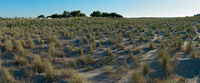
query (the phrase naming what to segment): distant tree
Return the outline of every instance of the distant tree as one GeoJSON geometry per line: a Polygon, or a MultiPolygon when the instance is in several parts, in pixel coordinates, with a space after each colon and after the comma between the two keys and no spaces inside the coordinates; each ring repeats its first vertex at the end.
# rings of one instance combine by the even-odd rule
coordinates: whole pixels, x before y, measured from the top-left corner
{"type": "Polygon", "coordinates": [[[118,17],[123,18],[123,16],[113,12],[109,14],[111,15],[109,16],[114,17],[118,17]]]}
{"type": "Polygon", "coordinates": [[[61,15],[57,14],[53,14],[50,16],[47,17],[56,18],[61,18],[61,15]]]}
{"type": "Polygon", "coordinates": [[[42,15],[40,15],[36,18],[44,18],[46,16],[42,15]]]}
{"type": "Polygon", "coordinates": [[[105,12],[103,12],[102,15],[102,17],[109,17],[111,15],[109,13],[105,12]]]}
{"type": "Polygon", "coordinates": [[[89,15],[92,17],[102,17],[102,15],[100,11],[92,11],[94,12],[89,15]]]}
{"type": "Polygon", "coordinates": [[[81,18],[82,17],[86,17],[86,14],[82,13],[80,13],[81,18]]]}
{"type": "Polygon", "coordinates": [[[62,17],[67,18],[69,14],[69,12],[68,11],[64,11],[62,15],[62,17]]]}
{"type": "Polygon", "coordinates": [[[70,12],[70,16],[71,15],[74,17],[80,17],[80,10],[76,10],[78,11],[74,11],[70,12]]]}

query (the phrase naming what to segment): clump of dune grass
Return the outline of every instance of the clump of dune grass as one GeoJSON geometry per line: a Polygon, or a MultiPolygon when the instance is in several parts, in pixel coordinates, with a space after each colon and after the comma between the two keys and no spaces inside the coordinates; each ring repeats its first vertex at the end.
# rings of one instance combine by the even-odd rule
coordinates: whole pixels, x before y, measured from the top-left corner
{"type": "Polygon", "coordinates": [[[26,57],[21,56],[17,55],[15,55],[14,58],[15,64],[18,64],[23,66],[24,65],[28,65],[28,61],[26,57]]]}
{"type": "Polygon", "coordinates": [[[31,39],[30,39],[26,42],[28,42],[28,47],[32,49],[35,48],[36,45],[35,44],[33,40],[31,39]]]}
{"type": "Polygon", "coordinates": [[[21,41],[16,41],[15,46],[16,51],[18,52],[23,51],[24,48],[23,47],[21,43],[19,42],[21,41]]]}
{"type": "Polygon", "coordinates": [[[161,49],[165,49],[166,47],[165,43],[162,42],[161,45],[161,49]]]}
{"type": "Polygon", "coordinates": [[[56,41],[55,44],[56,49],[57,48],[61,48],[62,44],[61,45],[60,41],[56,41]]]}
{"type": "Polygon", "coordinates": [[[75,70],[74,70],[70,68],[71,69],[61,69],[60,72],[60,76],[63,77],[72,78],[76,76],[75,72],[76,74],[75,70]]]}
{"type": "Polygon", "coordinates": [[[140,41],[144,41],[145,39],[146,38],[142,35],[140,35],[139,38],[140,41]]]}
{"type": "Polygon", "coordinates": [[[85,55],[87,56],[82,56],[78,58],[78,62],[79,61],[85,65],[89,63],[91,63],[95,60],[89,55],[85,55]]]}
{"type": "Polygon", "coordinates": [[[3,83],[13,83],[17,82],[14,77],[14,76],[9,70],[5,68],[4,70],[3,68],[3,71],[0,82],[3,83]]]}
{"type": "Polygon", "coordinates": [[[50,55],[57,56],[64,56],[64,52],[59,50],[55,48],[55,43],[50,43],[48,52],[50,55]]]}
{"type": "Polygon", "coordinates": [[[150,69],[149,68],[149,64],[147,63],[145,63],[142,68],[143,73],[145,74],[149,73],[150,69]]]}
{"type": "Polygon", "coordinates": [[[121,44],[120,45],[121,50],[124,50],[125,46],[123,43],[121,44]]]}
{"type": "Polygon", "coordinates": [[[127,67],[127,62],[125,58],[123,61],[123,66],[126,67],[127,67]]]}
{"type": "Polygon", "coordinates": [[[20,41],[23,47],[27,47],[27,45],[25,41],[26,40],[22,40],[20,41]]]}
{"type": "Polygon", "coordinates": [[[1,65],[2,61],[0,58],[0,68],[1,70],[1,65]]]}
{"type": "Polygon", "coordinates": [[[149,48],[152,50],[156,48],[154,43],[152,42],[149,43],[149,48]]]}
{"type": "Polygon", "coordinates": [[[67,51],[71,53],[73,50],[73,46],[68,46],[67,50],[69,50],[67,51]]]}
{"type": "Polygon", "coordinates": [[[31,68],[27,68],[25,71],[25,76],[27,77],[31,77],[35,75],[35,73],[33,69],[31,68]]]}
{"type": "Polygon", "coordinates": [[[82,47],[78,47],[80,48],[76,49],[76,52],[82,55],[83,53],[83,48],[82,47]]]}
{"type": "Polygon", "coordinates": [[[45,70],[46,76],[47,81],[51,81],[55,80],[56,76],[56,73],[51,63],[51,62],[46,59],[45,62],[45,66],[46,66],[45,70]]]}
{"type": "Polygon", "coordinates": [[[113,66],[105,66],[104,69],[105,69],[105,73],[108,74],[112,74],[114,71],[113,66]]]}
{"type": "Polygon", "coordinates": [[[54,42],[60,41],[59,40],[56,35],[54,35],[52,36],[47,38],[47,42],[49,43],[54,42]]]}
{"type": "Polygon", "coordinates": [[[80,41],[80,45],[83,45],[83,39],[78,40],[80,41]]]}
{"type": "Polygon", "coordinates": [[[141,53],[142,52],[142,48],[140,47],[139,46],[136,50],[136,52],[141,53]]]}
{"type": "Polygon", "coordinates": [[[186,79],[183,77],[179,77],[177,81],[177,83],[185,83],[186,79]]]}
{"type": "Polygon", "coordinates": [[[40,44],[43,45],[44,44],[44,40],[40,40],[40,44]]]}
{"type": "Polygon", "coordinates": [[[13,50],[13,45],[11,41],[9,40],[8,39],[5,43],[5,48],[8,52],[12,52],[13,50]]]}
{"type": "Polygon", "coordinates": [[[71,58],[70,57],[69,62],[70,67],[77,67],[77,60],[73,58],[71,58]]]}
{"type": "Polygon", "coordinates": [[[96,42],[94,41],[92,45],[93,45],[93,49],[96,49],[96,42]]]}
{"type": "Polygon", "coordinates": [[[190,55],[192,58],[196,58],[197,56],[194,50],[190,52],[190,55]]]}
{"type": "Polygon", "coordinates": [[[145,79],[142,73],[138,71],[134,71],[132,74],[130,79],[131,83],[145,83],[145,79]]]}
{"type": "Polygon", "coordinates": [[[98,44],[99,48],[103,47],[102,46],[100,41],[98,44]]]}
{"type": "Polygon", "coordinates": [[[71,78],[70,83],[85,83],[84,78],[82,77],[83,76],[77,73],[74,78],[71,78]]]}
{"type": "Polygon", "coordinates": [[[190,52],[189,53],[193,51],[194,51],[193,44],[191,40],[190,40],[188,44],[187,43],[186,52],[190,52]]]}
{"type": "Polygon", "coordinates": [[[90,66],[86,66],[86,68],[89,72],[89,70],[93,70],[93,67],[89,65],[90,66]]]}
{"type": "Polygon", "coordinates": [[[181,37],[179,37],[176,45],[177,45],[177,47],[180,51],[182,49],[183,39],[182,41],[181,37]]]}
{"type": "Polygon", "coordinates": [[[33,67],[35,71],[40,72],[44,71],[44,65],[41,60],[41,57],[39,55],[35,55],[35,57],[33,61],[33,67]]]}
{"type": "Polygon", "coordinates": [[[128,50],[128,52],[131,53],[131,49],[129,45],[128,50]]]}
{"type": "Polygon", "coordinates": [[[111,50],[109,49],[111,48],[108,48],[106,53],[108,57],[109,56],[112,56],[113,55],[111,50]]]}
{"type": "Polygon", "coordinates": [[[169,59],[168,54],[166,54],[162,56],[160,62],[160,64],[162,67],[166,72],[166,74],[172,74],[173,70],[173,67],[170,62],[170,57],[169,59]]]}
{"type": "Polygon", "coordinates": [[[159,57],[166,56],[164,55],[168,56],[168,52],[164,49],[161,49],[158,54],[159,57]]]}
{"type": "Polygon", "coordinates": [[[89,46],[88,44],[88,49],[90,52],[94,52],[93,45],[94,44],[90,44],[89,46]]]}
{"type": "Polygon", "coordinates": [[[36,40],[38,41],[36,42],[40,42],[41,39],[38,35],[36,40]]]}

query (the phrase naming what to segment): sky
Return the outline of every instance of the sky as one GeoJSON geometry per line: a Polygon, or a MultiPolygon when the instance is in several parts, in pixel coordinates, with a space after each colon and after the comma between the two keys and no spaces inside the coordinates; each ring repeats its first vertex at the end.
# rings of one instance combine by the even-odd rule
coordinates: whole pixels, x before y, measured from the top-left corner
{"type": "Polygon", "coordinates": [[[115,12],[124,16],[125,17],[179,17],[192,16],[196,14],[200,13],[200,0],[0,0],[1,5],[0,6],[0,17],[11,17],[9,18],[17,17],[36,17],[42,14],[46,16],[48,16],[54,14],[62,14],[64,10],[68,11],[81,10],[81,12],[86,14],[88,17],[93,11],[110,12],[115,12]]]}

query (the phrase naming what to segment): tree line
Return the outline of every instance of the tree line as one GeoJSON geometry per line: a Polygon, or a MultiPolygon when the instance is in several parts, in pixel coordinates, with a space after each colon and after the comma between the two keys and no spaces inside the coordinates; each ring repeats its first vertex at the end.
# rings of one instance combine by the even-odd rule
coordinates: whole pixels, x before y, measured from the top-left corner
{"type": "MultiPolygon", "coordinates": [[[[75,11],[71,11],[73,12],[65,11],[61,14],[53,14],[49,16],[46,17],[57,18],[61,18],[76,17],[86,17],[86,14],[85,13],[81,13],[81,11],[79,10],[75,11]]],[[[102,13],[99,11],[94,11],[89,15],[92,17],[118,17],[123,18],[123,16],[119,14],[113,12],[111,13],[104,12],[102,13]]],[[[36,18],[45,18],[45,16],[44,15],[40,15],[36,18]]]]}

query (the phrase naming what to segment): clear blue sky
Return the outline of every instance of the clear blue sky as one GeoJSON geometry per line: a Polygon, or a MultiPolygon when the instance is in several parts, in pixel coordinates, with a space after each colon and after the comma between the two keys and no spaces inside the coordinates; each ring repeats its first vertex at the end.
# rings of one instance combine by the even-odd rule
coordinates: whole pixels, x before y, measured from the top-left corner
{"type": "Polygon", "coordinates": [[[115,12],[120,14],[124,16],[125,17],[174,17],[187,16],[191,16],[195,14],[200,13],[200,0],[0,0],[0,17],[36,17],[39,15],[43,14],[46,16],[57,13],[59,14],[63,13],[64,10],[69,11],[80,10],[88,16],[94,11],[98,10],[104,12],[115,12]]]}

